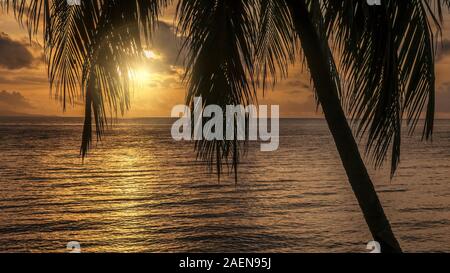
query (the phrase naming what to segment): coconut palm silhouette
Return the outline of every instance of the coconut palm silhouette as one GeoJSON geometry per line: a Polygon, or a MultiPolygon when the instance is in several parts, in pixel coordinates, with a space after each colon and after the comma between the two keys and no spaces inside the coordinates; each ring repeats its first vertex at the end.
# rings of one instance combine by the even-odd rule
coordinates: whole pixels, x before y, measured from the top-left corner
{"type": "MultiPolygon", "coordinates": [[[[367,154],[378,168],[391,155],[391,175],[395,174],[400,158],[402,124],[405,119],[410,133],[414,131],[421,117],[425,114],[424,139],[431,138],[433,130],[435,90],[434,52],[436,31],[440,31],[443,7],[449,7],[450,1],[437,0],[385,1],[379,6],[369,6],[366,0],[322,1],[300,0],[178,0],[82,0],[80,5],[73,5],[65,1],[37,0],[5,0],[0,3],[5,10],[13,12],[19,21],[26,26],[32,36],[42,33],[50,85],[54,95],[65,107],[79,99],[85,99],[85,120],[80,154],[85,157],[92,141],[93,124],[98,140],[102,135],[109,118],[123,113],[130,107],[129,93],[131,85],[128,75],[135,62],[144,57],[143,44],[149,44],[159,16],[171,4],[177,3],[176,21],[178,34],[184,36],[183,53],[186,72],[185,79],[188,90],[186,101],[192,105],[194,97],[202,96],[204,105],[246,105],[257,102],[257,90],[266,89],[287,75],[289,65],[303,59],[310,73],[318,103],[322,109],[352,188],[374,239],[380,242],[383,252],[401,252],[400,246],[394,235],[367,171],[347,118],[353,122],[356,137],[367,137],[367,154]]],[[[211,166],[215,166],[219,177],[224,165],[230,165],[236,176],[238,164],[246,144],[238,141],[196,141],[195,148],[199,157],[211,166]]]]}

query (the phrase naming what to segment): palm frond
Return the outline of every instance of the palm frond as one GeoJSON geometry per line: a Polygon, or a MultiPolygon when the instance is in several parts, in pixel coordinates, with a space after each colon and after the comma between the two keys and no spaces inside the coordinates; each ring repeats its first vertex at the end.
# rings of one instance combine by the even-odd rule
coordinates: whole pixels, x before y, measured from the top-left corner
{"type": "Polygon", "coordinates": [[[297,55],[299,49],[298,42],[289,10],[284,0],[277,0],[269,1],[261,0],[254,4],[257,5],[255,19],[257,21],[255,59],[255,67],[256,81],[262,85],[263,92],[266,88],[267,79],[271,81],[273,88],[279,78],[284,78],[288,76],[289,65],[295,63],[297,55]]]}
{"type": "Polygon", "coordinates": [[[433,9],[431,1],[416,0],[412,1],[384,1],[380,7],[369,7],[364,0],[346,1],[324,0],[323,11],[327,30],[334,44],[340,51],[340,68],[346,83],[345,93],[342,98],[344,106],[356,124],[356,131],[359,136],[367,135],[367,150],[377,167],[381,166],[391,147],[391,172],[393,176],[400,160],[401,135],[403,119],[406,119],[410,132],[413,133],[419,121],[425,111],[424,138],[429,139],[433,133],[435,81],[434,61],[436,41],[434,31],[440,31],[440,1],[435,2],[433,9]]]}
{"type": "MultiPolygon", "coordinates": [[[[255,69],[253,64],[255,31],[255,24],[252,18],[254,11],[253,1],[221,1],[199,0],[181,0],[177,5],[178,32],[187,37],[183,46],[188,54],[185,64],[186,70],[186,78],[188,82],[187,104],[194,107],[194,101],[196,97],[202,97],[203,103],[202,108],[213,104],[225,109],[227,105],[248,105],[256,100],[256,87],[252,78],[255,69]]],[[[197,140],[195,146],[199,159],[203,160],[211,166],[216,165],[219,178],[222,169],[222,165],[230,163],[236,174],[242,146],[240,142],[228,140],[197,140]]]]}
{"type": "Polygon", "coordinates": [[[85,99],[86,105],[81,154],[85,156],[89,148],[92,137],[92,115],[96,125],[97,137],[101,136],[108,121],[108,112],[112,118],[119,113],[123,114],[129,107],[129,100],[131,85],[129,78],[130,72],[134,64],[143,57],[143,44],[149,41],[153,29],[160,13],[172,1],[168,0],[143,0],[123,1],[117,0],[81,1],[81,6],[69,6],[66,1],[36,0],[5,0],[0,3],[7,11],[12,10],[18,19],[29,31],[30,37],[38,34],[41,26],[43,30],[43,39],[48,69],[49,81],[56,98],[60,99],[64,107],[78,99],[85,99]]]}
{"type": "MultiPolygon", "coordinates": [[[[258,88],[266,89],[266,83],[270,80],[274,85],[278,78],[287,76],[288,66],[295,61],[297,48],[296,38],[291,17],[285,1],[279,0],[270,1],[260,0],[240,1],[218,0],[181,0],[177,7],[178,32],[186,37],[183,47],[188,54],[185,64],[186,70],[185,78],[188,83],[187,104],[193,107],[194,97],[202,97],[203,103],[202,107],[214,104],[225,110],[227,105],[242,105],[257,104],[257,92],[258,88]]],[[[195,147],[199,159],[206,161],[210,167],[215,166],[220,177],[223,165],[231,166],[230,171],[234,170],[237,178],[237,168],[240,158],[245,152],[247,141],[215,140],[211,141],[197,140],[195,147]]]]}

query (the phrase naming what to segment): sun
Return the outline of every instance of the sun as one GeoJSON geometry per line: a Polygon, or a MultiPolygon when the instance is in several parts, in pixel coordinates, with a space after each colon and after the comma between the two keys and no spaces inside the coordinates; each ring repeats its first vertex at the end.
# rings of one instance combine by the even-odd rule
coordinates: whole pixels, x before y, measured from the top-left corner
{"type": "Polygon", "coordinates": [[[131,69],[128,74],[130,79],[135,86],[142,87],[147,85],[151,82],[152,78],[152,75],[149,69],[149,68],[142,66],[138,66],[138,67],[131,69]]]}
{"type": "Polygon", "coordinates": [[[161,60],[162,58],[162,56],[154,51],[152,50],[144,50],[144,54],[147,59],[150,60],[161,60]]]}
{"type": "Polygon", "coordinates": [[[156,55],[154,51],[150,50],[144,50],[144,54],[147,59],[152,59],[156,58],[157,55],[156,55]]]}
{"type": "MultiPolygon", "coordinates": [[[[139,86],[141,87],[145,85],[148,85],[153,79],[153,74],[151,73],[149,65],[147,65],[141,64],[129,70],[128,76],[135,86],[139,86]]],[[[158,60],[162,58],[161,55],[160,55],[152,50],[144,50],[144,55],[147,60],[147,61],[158,60]]],[[[149,63],[147,62],[143,62],[147,64],[149,63]]]]}

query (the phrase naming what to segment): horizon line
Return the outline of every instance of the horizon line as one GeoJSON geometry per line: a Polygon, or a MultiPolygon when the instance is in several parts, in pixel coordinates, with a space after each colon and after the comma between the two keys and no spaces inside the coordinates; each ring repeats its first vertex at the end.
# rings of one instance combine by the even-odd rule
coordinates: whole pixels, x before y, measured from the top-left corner
{"type": "MultiPolygon", "coordinates": [[[[76,118],[80,119],[84,119],[84,116],[72,116],[50,115],[29,114],[9,115],[1,115],[0,113],[0,118],[63,118],[72,119],[76,118]]],[[[177,117],[163,116],[143,116],[141,117],[108,117],[108,119],[119,120],[126,120],[147,119],[177,119],[177,117]]],[[[287,116],[289,117],[280,117],[280,119],[308,119],[325,120],[325,118],[320,116],[314,117],[291,116],[287,116]]],[[[437,117],[433,120],[450,120],[450,117],[437,117]]],[[[425,118],[421,118],[418,120],[425,120],[425,118]]],[[[401,119],[403,120],[407,120],[406,117],[405,119],[401,119]]],[[[347,119],[350,120],[352,119],[347,119]]]]}

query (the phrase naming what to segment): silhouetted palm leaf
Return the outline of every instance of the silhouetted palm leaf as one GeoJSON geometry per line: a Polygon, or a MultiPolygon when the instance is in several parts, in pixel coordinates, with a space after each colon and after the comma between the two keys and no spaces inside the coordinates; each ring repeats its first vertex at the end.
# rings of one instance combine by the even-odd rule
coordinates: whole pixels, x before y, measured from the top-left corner
{"type": "Polygon", "coordinates": [[[401,130],[404,117],[410,129],[410,134],[414,131],[421,116],[425,112],[424,138],[429,139],[433,130],[435,91],[434,49],[436,45],[434,31],[440,31],[441,1],[384,1],[380,7],[369,7],[364,0],[352,1],[343,1],[323,0],[324,16],[329,35],[334,44],[340,51],[340,66],[346,85],[342,103],[355,122],[358,136],[368,134],[367,152],[371,154],[376,166],[380,166],[388,153],[388,148],[392,147],[391,169],[394,174],[400,160],[401,130]]]}
{"type": "Polygon", "coordinates": [[[133,65],[143,57],[143,44],[149,40],[153,28],[161,10],[166,7],[170,0],[141,0],[125,1],[115,0],[81,1],[81,6],[69,6],[66,1],[34,0],[6,0],[0,3],[8,10],[12,8],[19,21],[28,28],[30,35],[37,35],[41,26],[44,34],[44,47],[49,68],[48,73],[51,86],[55,88],[55,96],[60,99],[65,107],[67,102],[71,103],[80,98],[84,98],[86,102],[85,120],[81,150],[82,157],[86,155],[92,139],[92,115],[96,125],[97,136],[100,137],[107,122],[107,112],[115,116],[119,112],[123,114],[129,107],[129,96],[131,85],[129,78],[133,65]]]}
{"type": "MultiPolygon", "coordinates": [[[[220,1],[198,0],[181,0],[177,6],[178,31],[187,37],[184,46],[189,54],[185,63],[186,71],[186,76],[189,86],[187,97],[187,103],[193,106],[194,97],[202,97],[204,106],[215,104],[225,109],[226,105],[241,105],[246,106],[257,102],[257,90],[260,85],[265,90],[266,82],[269,78],[275,83],[278,75],[282,77],[287,76],[288,64],[294,62],[296,54],[296,41],[289,12],[284,1],[279,0],[271,1],[220,1]]],[[[217,140],[211,141],[196,141],[196,148],[199,158],[208,162],[210,166],[216,165],[219,176],[222,168],[222,163],[231,164],[236,174],[239,158],[242,153],[243,141],[237,141],[217,140]]]]}
{"type": "MultiPolygon", "coordinates": [[[[323,38],[323,50],[328,52],[328,62],[337,90],[341,90],[339,76],[344,77],[346,85],[340,95],[344,105],[357,125],[356,129],[359,136],[368,135],[367,153],[371,154],[377,167],[381,165],[392,145],[392,174],[396,170],[400,157],[402,119],[406,118],[411,133],[415,129],[421,115],[425,112],[424,138],[431,138],[434,118],[434,66],[435,30],[439,30],[443,5],[450,6],[450,1],[437,0],[385,1],[378,7],[368,7],[365,0],[336,1],[332,0],[314,1],[306,0],[319,33],[323,38]],[[327,36],[339,50],[340,76],[334,64],[333,52],[329,49],[327,36]]],[[[108,111],[113,116],[129,108],[129,70],[142,55],[142,36],[147,41],[158,14],[171,0],[141,0],[125,1],[115,0],[81,1],[81,6],[68,6],[66,1],[34,0],[6,0],[1,2],[2,7],[13,10],[16,16],[28,29],[31,35],[36,35],[42,27],[46,56],[49,66],[49,79],[55,95],[65,105],[82,98],[86,100],[86,115],[81,152],[84,157],[91,142],[93,116],[99,138],[107,122],[108,111]]],[[[187,37],[185,47],[189,53],[186,64],[189,87],[187,102],[192,103],[194,96],[202,96],[206,105],[248,104],[256,101],[258,87],[266,88],[266,80],[276,82],[278,77],[285,77],[288,71],[287,66],[296,59],[298,41],[292,26],[292,18],[284,0],[217,1],[197,0],[180,0],[178,6],[178,30],[187,37]]],[[[237,165],[240,144],[236,142],[219,141],[215,142],[196,142],[199,156],[220,169],[222,159],[232,158],[233,167],[237,165]]]]}

